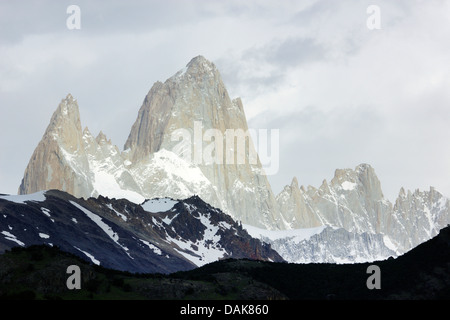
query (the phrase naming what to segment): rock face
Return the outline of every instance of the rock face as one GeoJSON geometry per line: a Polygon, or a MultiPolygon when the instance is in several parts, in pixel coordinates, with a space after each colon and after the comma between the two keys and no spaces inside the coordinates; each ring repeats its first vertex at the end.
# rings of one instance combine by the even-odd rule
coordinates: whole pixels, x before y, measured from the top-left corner
{"type": "MultiPolygon", "coordinates": [[[[199,194],[208,202],[223,209],[236,219],[267,228],[285,228],[277,207],[276,201],[265,174],[257,174],[263,171],[251,138],[248,138],[244,156],[245,163],[238,163],[239,148],[238,142],[227,140],[227,132],[249,132],[242,103],[239,98],[231,100],[219,73],[215,65],[200,55],[191,60],[185,68],[163,83],[159,82],[154,84],[144,101],[124,148],[129,151],[131,161],[139,167],[144,167],[139,163],[146,163],[152,154],[161,150],[174,151],[180,143],[177,131],[190,138],[185,148],[185,160],[195,164],[209,183],[206,190],[190,189],[189,192],[199,194]],[[257,155],[253,164],[250,158],[251,154],[257,155]],[[231,149],[232,161],[227,156],[227,152],[231,149]],[[206,157],[212,154],[214,156],[210,163],[206,157]],[[213,147],[211,152],[208,146],[213,147]]],[[[149,195],[153,192],[146,183],[144,193],[149,195]]]]}
{"type": "Polygon", "coordinates": [[[324,224],[320,216],[316,214],[315,209],[306,202],[305,195],[306,191],[303,186],[299,189],[297,178],[294,177],[291,184],[285,187],[281,193],[276,197],[280,210],[283,214],[284,218],[291,228],[297,229],[300,228],[306,228],[317,227],[324,224]]]}
{"type": "Polygon", "coordinates": [[[0,253],[15,246],[28,246],[38,244],[57,246],[61,249],[79,256],[94,264],[125,271],[147,273],[161,272],[166,273],[187,270],[224,258],[243,258],[281,262],[284,260],[269,246],[252,237],[228,215],[204,202],[198,196],[179,201],[167,198],[147,200],[141,206],[124,199],[118,200],[102,197],[85,199],[78,199],[67,193],[55,190],[28,195],[16,196],[0,196],[0,253]]]}
{"type": "Polygon", "coordinates": [[[84,145],[79,112],[77,101],[69,94],[66,98],[62,100],[52,117],[43,137],[34,152],[25,171],[25,175],[19,188],[19,194],[33,193],[42,190],[56,188],[67,191],[72,194],[87,194],[92,188],[91,178],[89,175],[89,165],[87,156],[84,145]]]}

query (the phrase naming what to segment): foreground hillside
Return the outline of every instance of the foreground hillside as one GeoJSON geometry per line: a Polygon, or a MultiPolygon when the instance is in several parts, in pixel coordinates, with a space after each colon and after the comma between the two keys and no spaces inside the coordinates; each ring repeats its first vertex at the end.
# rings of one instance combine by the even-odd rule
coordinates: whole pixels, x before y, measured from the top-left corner
{"type": "Polygon", "coordinates": [[[175,200],[166,198],[149,200],[137,205],[125,199],[111,199],[100,196],[98,198],[78,199],[65,192],[57,190],[50,190],[28,195],[14,196],[0,195],[0,253],[18,246],[25,247],[44,244],[58,247],[97,265],[117,270],[141,273],[172,273],[177,271],[188,270],[223,258],[246,258],[279,262],[284,261],[270,246],[252,237],[228,215],[206,203],[197,196],[182,200],[175,200]]]}
{"type": "Polygon", "coordinates": [[[266,262],[244,259],[229,259],[212,263],[190,271],[173,273],[169,275],[155,274],[136,274],[116,271],[91,264],[71,254],[63,252],[57,248],[45,246],[33,246],[26,248],[15,248],[0,255],[0,298],[6,299],[193,299],[352,299],[450,299],[450,227],[442,229],[439,235],[398,258],[377,262],[381,272],[381,289],[369,290],[366,285],[368,263],[349,265],[323,264],[295,264],[266,262]],[[66,273],[67,267],[75,264],[81,268],[81,290],[69,290],[66,285],[66,280],[70,275],[66,273]]]}

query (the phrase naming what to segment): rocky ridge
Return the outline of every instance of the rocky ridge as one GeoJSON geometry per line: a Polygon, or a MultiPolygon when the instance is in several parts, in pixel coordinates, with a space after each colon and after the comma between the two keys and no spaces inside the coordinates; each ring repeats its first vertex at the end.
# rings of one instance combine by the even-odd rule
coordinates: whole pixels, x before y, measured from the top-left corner
{"type": "Polygon", "coordinates": [[[22,196],[0,196],[0,254],[16,246],[25,247],[44,244],[58,247],[62,250],[76,255],[94,264],[118,270],[143,273],[167,273],[191,269],[225,258],[244,258],[280,262],[284,260],[269,246],[252,237],[228,215],[204,202],[197,196],[182,200],[165,198],[148,200],[139,205],[124,199],[111,199],[101,196],[84,200],[58,190],[50,190],[22,196]]]}
{"type": "Polygon", "coordinates": [[[305,228],[312,228],[320,226],[329,226],[325,230],[319,229],[313,237],[302,240],[301,244],[289,235],[282,239],[265,236],[267,242],[278,250],[293,252],[290,256],[284,255],[290,261],[305,261],[305,254],[308,258],[307,252],[315,252],[306,261],[324,262],[354,261],[360,259],[364,261],[378,260],[403,254],[423,242],[436,236],[440,230],[450,224],[450,201],[432,187],[427,191],[406,191],[402,188],[394,205],[383,196],[381,185],[372,167],[367,164],[362,164],[353,169],[338,169],[330,182],[324,180],[320,188],[298,186],[297,178],[276,197],[287,222],[296,227],[305,228]],[[301,246],[312,248],[303,255],[299,254],[301,246]],[[358,246],[362,250],[353,250],[358,246]],[[354,252],[359,252],[356,258],[354,252]],[[327,231],[327,235],[321,234],[327,231]]]}

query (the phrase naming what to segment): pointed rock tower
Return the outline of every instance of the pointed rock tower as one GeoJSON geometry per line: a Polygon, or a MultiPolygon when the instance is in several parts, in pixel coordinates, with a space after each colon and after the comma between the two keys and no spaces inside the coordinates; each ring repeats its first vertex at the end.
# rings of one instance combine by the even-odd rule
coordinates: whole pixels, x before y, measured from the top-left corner
{"type": "Polygon", "coordinates": [[[141,202],[145,200],[138,185],[127,169],[119,149],[111,143],[101,131],[95,139],[87,127],[82,131],[78,105],[76,100],[69,93],[66,98],[62,100],[52,117],[49,125],[34,152],[25,171],[24,177],[18,191],[19,194],[28,194],[43,190],[56,189],[65,191],[77,197],[82,197],[86,198],[102,194],[106,196],[120,198],[127,198],[132,201],[141,202]]]}
{"type": "Polygon", "coordinates": [[[188,159],[199,168],[206,179],[210,181],[216,195],[217,201],[207,194],[198,193],[201,197],[206,196],[205,200],[229,213],[236,219],[248,224],[270,228],[286,228],[279,212],[275,198],[258,157],[252,162],[249,156],[256,153],[251,137],[246,137],[245,163],[238,162],[239,151],[237,142],[226,139],[227,133],[247,133],[248,127],[242,103],[239,98],[232,100],[229,96],[219,72],[214,64],[200,55],[190,61],[186,67],[164,82],[155,83],[145,98],[124,147],[134,165],[148,160],[150,155],[161,150],[172,152],[180,145],[179,138],[174,140],[174,134],[180,130],[190,137],[192,143],[187,145],[188,159]],[[205,161],[205,153],[210,152],[207,146],[219,139],[222,150],[215,150],[216,154],[221,152],[222,157],[212,163],[205,161]],[[227,154],[231,149],[234,161],[228,161],[227,154]]]}
{"type": "Polygon", "coordinates": [[[276,198],[284,218],[288,223],[290,228],[308,228],[317,227],[323,225],[320,217],[310,205],[307,197],[305,187],[299,187],[297,178],[295,176],[290,185],[284,187],[284,188],[276,198]]]}
{"type": "Polygon", "coordinates": [[[325,179],[319,189],[309,186],[306,190],[304,187],[298,188],[297,182],[287,186],[276,198],[283,213],[291,216],[293,228],[315,227],[319,224],[343,228],[352,232],[361,232],[368,231],[374,233],[378,233],[385,228],[392,210],[392,205],[384,199],[379,181],[373,168],[367,164],[360,164],[354,169],[337,169],[333,178],[329,183],[325,179]]]}
{"type": "Polygon", "coordinates": [[[191,60],[186,67],[164,82],[156,82],[145,98],[122,153],[101,131],[95,139],[86,127],[82,132],[77,102],[69,95],[63,100],[55,112],[44,136],[35,151],[26,170],[18,193],[22,194],[53,188],[66,191],[78,197],[104,196],[128,199],[139,203],[146,198],[167,197],[183,199],[197,194],[205,201],[229,214],[235,219],[244,223],[271,229],[283,229],[287,227],[279,211],[278,206],[258,157],[249,132],[241,100],[230,98],[216,66],[200,55],[191,60]],[[180,146],[180,136],[175,135],[181,130],[191,143],[181,153],[175,150],[180,146]]]}
{"type": "Polygon", "coordinates": [[[34,152],[25,171],[24,177],[18,191],[19,194],[25,194],[50,189],[58,189],[66,191],[72,194],[86,194],[92,187],[91,179],[89,176],[89,168],[88,159],[84,148],[78,104],[71,94],[68,94],[66,98],[62,100],[52,117],[50,122],[40,142],[34,152]]]}

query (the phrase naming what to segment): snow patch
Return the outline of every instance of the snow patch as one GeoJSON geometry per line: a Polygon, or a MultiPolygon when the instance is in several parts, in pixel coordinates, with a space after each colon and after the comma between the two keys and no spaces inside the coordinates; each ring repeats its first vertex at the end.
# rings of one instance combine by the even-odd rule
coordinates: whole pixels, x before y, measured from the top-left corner
{"type": "Polygon", "coordinates": [[[88,258],[90,258],[93,263],[97,265],[100,265],[100,261],[96,259],[95,258],[93,255],[87,252],[82,250],[79,248],[75,246],[74,247],[74,248],[85,254],[88,258]]]}
{"type": "Polygon", "coordinates": [[[18,240],[16,236],[7,231],[2,231],[1,233],[4,235],[6,240],[9,240],[15,242],[21,246],[25,246],[25,244],[19,240],[18,240]]]}
{"type": "MultiPolygon", "coordinates": [[[[145,211],[153,213],[161,212],[165,212],[173,208],[174,205],[178,203],[179,202],[169,198],[163,198],[161,199],[154,199],[145,201],[141,206],[145,211]]],[[[166,223],[169,224],[171,223],[166,223]]]]}
{"type": "Polygon", "coordinates": [[[47,191],[40,191],[32,194],[20,195],[14,195],[0,196],[0,199],[2,199],[16,203],[21,204],[27,204],[25,203],[29,201],[32,202],[44,202],[46,199],[45,192],[47,191]]]}
{"type": "Polygon", "coordinates": [[[158,255],[162,255],[162,251],[157,247],[149,242],[141,239],[139,239],[139,240],[150,248],[154,253],[158,255]]]}
{"type": "Polygon", "coordinates": [[[173,220],[180,214],[178,213],[175,215],[170,219],[168,216],[163,219],[161,220],[168,225],[170,225],[173,220]]]}
{"type": "Polygon", "coordinates": [[[172,197],[181,198],[187,198],[196,194],[210,193],[213,188],[210,181],[206,178],[200,168],[193,164],[184,160],[175,153],[161,148],[158,152],[152,154],[148,160],[148,164],[132,172],[133,177],[135,177],[137,183],[144,189],[146,184],[150,183],[154,184],[154,191],[152,191],[152,198],[159,197],[165,197],[169,192],[172,197]]]}
{"type": "Polygon", "coordinates": [[[253,238],[262,239],[266,238],[272,241],[275,241],[279,239],[283,239],[288,238],[292,241],[296,243],[300,243],[301,241],[310,239],[313,235],[320,234],[327,226],[322,226],[310,228],[295,229],[285,230],[269,230],[256,227],[245,224],[242,224],[242,226],[253,238]]]}
{"type": "Polygon", "coordinates": [[[221,247],[220,242],[221,237],[217,233],[219,229],[219,226],[214,226],[210,221],[209,216],[205,215],[201,215],[197,218],[206,228],[201,238],[195,242],[178,238],[178,239],[167,236],[167,242],[175,244],[182,250],[174,249],[179,253],[199,267],[212,262],[217,261],[225,256],[227,253],[225,249],[221,247]]]}
{"type": "Polygon", "coordinates": [[[128,200],[137,204],[142,203],[145,199],[143,196],[136,192],[128,190],[122,189],[118,183],[114,175],[109,173],[105,171],[101,171],[97,168],[93,168],[94,176],[94,180],[93,184],[94,190],[93,194],[97,193],[107,197],[112,198],[120,199],[124,198],[128,200]]]}
{"type": "Polygon", "coordinates": [[[124,163],[125,166],[129,166],[133,163],[131,161],[127,160],[125,160],[124,163]]]}
{"type": "Polygon", "coordinates": [[[223,221],[220,221],[219,224],[220,227],[224,229],[231,229],[232,225],[231,227],[231,224],[228,223],[223,221]]]}
{"type": "Polygon", "coordinates": [[[112,205],[110,204],[105,205],[110,209],[114,211],[117,215],[118,216],[122,218],[122,220],[127,221],[127,217],[123,214],[114,209],[112,205]]]}
{"type": "Polygon", "coordinates": [[[102,218],[88,210],[83,207],[75,202],[71,201],[69,201],[69,202],[83,212],[95,223],[119,246],[126,251],[130,250],[119,243],[119,237],[117,233],[113,231],[113,229],[102,220],[102,218]]]}
{"type": "Polygon", "coordinates": [[[345,181],[340,185],[342,185],[342,189],[348,191],[350,191],[356,188],[357,184],[355,183],[349,182],[351,181],[345,181]]]}
{"type": "Polygon", "coordinates": [[[42,207],[41,206],[41,210],[47,217],[51,217],[50,212],[50,210],[46,208],[42,207]]]}
{"type": "Polygon", "coordinates": [[[384,235],[383,237],[383,241],[386,247],[391,250],[397,253],[398,253],[398,249],[397,247],[391,240],[388,236],[384,235]]]}

